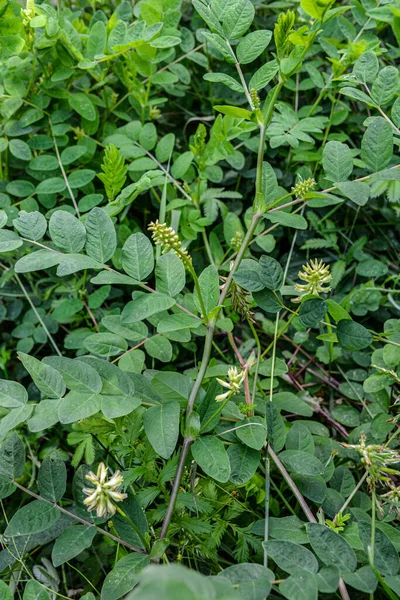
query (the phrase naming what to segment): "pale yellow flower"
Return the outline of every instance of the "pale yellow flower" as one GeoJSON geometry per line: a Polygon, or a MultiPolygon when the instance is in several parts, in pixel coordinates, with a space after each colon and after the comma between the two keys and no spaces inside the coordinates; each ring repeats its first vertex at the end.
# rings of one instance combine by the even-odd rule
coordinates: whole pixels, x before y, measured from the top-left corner
{"type": "Polygon", "coordinates": [[[120,488],[123,483],[123,477],[118,469],[108,480],[107,474],[108,468],[102,463],[100,463],[96,474],[91,471],[86,475],[86,479],[96,487],[92,488],[83,488],[83,492],[87,497],[83,502],[89,511],[96,510],[97,517],[103,517],[107,518],[115,514],[116,510],[115,503],[120,502],[127,498],[127,494],[121,492],[120,488]]]}
{"type": "Polygon", "coordinates": [[[302,266],[303,270],[298,272],[298,277],[307,283],[303,284],[295,284],[295,289],[303,294],[320,295],[318,294],[330,292],[331,288],[328,284],[331,280],[332,276],[331,275],[329,266],[324,264],[322,260],[312,259],[307,264],[302,266]]]}

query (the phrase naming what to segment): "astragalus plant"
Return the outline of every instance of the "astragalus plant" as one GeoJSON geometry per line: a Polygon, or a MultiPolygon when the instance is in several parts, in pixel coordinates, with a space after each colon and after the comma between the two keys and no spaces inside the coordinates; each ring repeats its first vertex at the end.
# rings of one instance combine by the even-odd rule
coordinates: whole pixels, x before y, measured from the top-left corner
{"type": "Polygon", "coordinates": [[[400,267],[398,221],[400,214],[399,4],[388,0],[265,2],[261,0],[173,0],[44,2],[0,0],[0,487],[1,509],[0,598],[37,598],[212,600],[283,598],[290,600],[391,599],[400,596],[399,528],[400,267]]]}

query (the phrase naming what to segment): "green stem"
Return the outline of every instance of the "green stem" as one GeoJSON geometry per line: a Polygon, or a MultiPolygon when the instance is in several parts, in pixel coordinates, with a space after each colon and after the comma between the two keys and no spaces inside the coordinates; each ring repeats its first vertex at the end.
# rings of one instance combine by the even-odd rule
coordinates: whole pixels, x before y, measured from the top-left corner
{"type": "Polygon", "coordinates": [[[373,568],[374,566],[375,542],[376,520],[376,491],[374,486],[371,493],[372,508],[371,517],[371,537],[370,546],[368,550],[369,558],[370,563],[373,568]]]}
{"type": "Polygon", "coordinates": [[[216,416],[218,416],[222,411],[226,405],[231,399],[231,395],[230,395],[222,402],[218,408],[213,414],[202,427],[201,426],[200,433],[201,433],[210,425],[216,416]]]}
{"type": "Polygon", "coordinates": [[[136,547],[122,539],[121,539],[105,530],[82,518],[69,511],[57,504],[33,492],[27,488],[23,486],[16,481],[12,480],[15,486],[22,490],[22,491],[35,498],[44,502],[45,502],[54,507],[71,518],[89,527],[95,527],[98,532],[126,547],[133,551],[138,552],[142,554],[147,554],[143,549],[136,547]]]}

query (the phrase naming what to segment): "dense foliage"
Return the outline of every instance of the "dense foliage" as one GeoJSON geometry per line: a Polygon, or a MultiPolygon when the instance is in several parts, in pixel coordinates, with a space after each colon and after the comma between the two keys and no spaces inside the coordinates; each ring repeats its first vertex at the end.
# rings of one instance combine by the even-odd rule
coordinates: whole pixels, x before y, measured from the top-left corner
{"type": "Polygon", "coordinates": [[[1,600],[71,598],[192,600],[285,598],[289,600],[399,598],[400,511],[398,413],[400,382],[400,277],[398,220],[400,215],[400,99],[399,74],[400,8],[397,0],[295,0],[267,2],[260,0],[178,0],[26,2],[0,0],[0,395],[1,600]]]}

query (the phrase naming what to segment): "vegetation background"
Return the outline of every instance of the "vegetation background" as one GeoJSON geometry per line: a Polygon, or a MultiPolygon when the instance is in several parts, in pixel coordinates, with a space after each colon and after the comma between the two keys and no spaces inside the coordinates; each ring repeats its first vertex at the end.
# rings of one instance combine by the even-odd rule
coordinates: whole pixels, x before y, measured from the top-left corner
{"type": "Polygon", "coordinates": [[[394,599],[400,597],[400,509],[398,419],[400,372],[399,230],[400,196],[399,0],[274,0],[179,0],[26,2],[0,0],[0,538],[0,600],[75,598],[110,600],[212,600],[394,599]]]}

